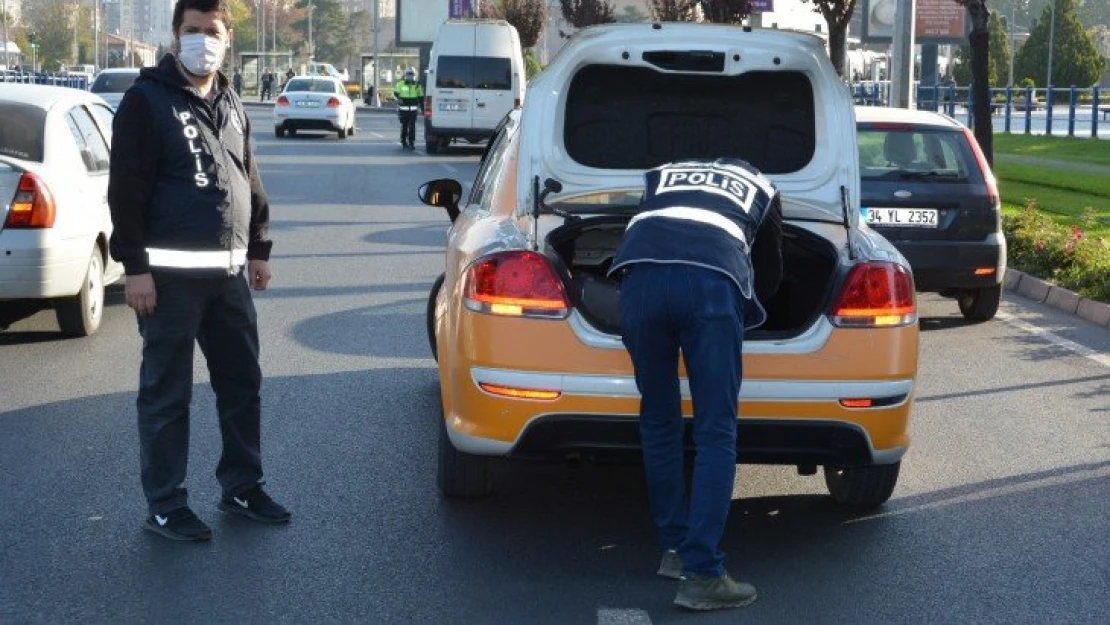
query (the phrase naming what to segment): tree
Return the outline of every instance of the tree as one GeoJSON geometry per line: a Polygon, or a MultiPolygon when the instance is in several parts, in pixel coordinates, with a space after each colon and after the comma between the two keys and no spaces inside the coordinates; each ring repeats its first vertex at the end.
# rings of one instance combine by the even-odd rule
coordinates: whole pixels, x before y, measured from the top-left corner
{"type": "Polygon", "coordinates": [[[583,28],[592,25],[616,22],[614,9],[612,3],[607,0],[560,0],[561,13],[566,21],[577,28],[583,28]]]}
{"type": "MultiPolygon", "coordinates": [[[[1076,15],[1076,0],[1056,0],[1055,28],[1053,50],[1053,70],[1052,83],[1056,86],[1073,86],[1087,87],[1099,81],[1103,74],[1105,63],[1087,32],[1082,27],[1076,15]]],[[[1050,7],[1046,6],[1040,19],[1015,57],[1015,76],[1032,77],[1036,83],[1042,85],[1048,85],[1048,47],[1052,15],[1050,7]]]]}
{"type": "Polygon", "coordinates": [[[78,3],[74,0],[33,0],[24,5],[23,14],[28,30],[36,34],[38,47],[37,54],[38,67],[54,72],[75,59],[75,21],[77,17],[78,3]]]}
{"type": "Polygon", "coordinates": [[[648,21],[650,18],[649,14],[639,7],[632,5],[626,5],[616,17],[616,21],[623,23],[635,23],[648,21]]]}
{"type": "Polygon", "coordinates": [[[815,6],[815,11],[821,14],[825,19],[829,36],[828,44],[830,59],[838,74],[844,76],[846,71],[847,43],[847,30],[855,9],[857,0],[803,0],[803,2],[812,2],[815,6]]]}
{"type": "MultiPolygon", "coordinates": [[[[312,0],[313,7],[312,22],[313,26],[312,41],[315,47],[313,58],[317,60],[341,65],[345,64],[348,57],[356,52],[354,37],[354,24],[336,0],[312,0]]],[[[296,22],[292,25],[304,35],[304,40],[308,42],[308,22],[306,10],[304,19],[296,22]]],[[[301,9],[308,9],[309,0],[299,0],[296,6],[301,9]]]]}
{"type": "Polygon", "coordinates": [[[547,8],[544,0],[501,0],[500,9],[504,19],[516,28],[519,34],[522,48],[529,49],[535,46],[545,26],[547,19],[547,8]]]}
{"type": "Polygon", "coordinates": [[[703,18],[708,22],[720,24],[739,24],[751,13],[750,0],[698,0],[697,4],[700,6],[703,18]]]}
{"type": "MultiPolygon", "coordinates": [[[[1008,38],[997,11],[992,11],[989,20],[990,41],[989,46],[989,70],[990,84],[997,87],[1006,86],[1009,78],[1009,68],[1010,48],[1008,38]]],[[[958,84],[968,84],[972,81],[971,60],[970,46],[960,46],[955,56],[955,68],[952,72],[954,78],[958,84]]]]}
{"type": "Polygon", "coordinates": [[[698,0],[650,0],[649,5],[649,9],[653,20],[664,22],[681,22],[694,21],[696,17],[696,13],[698,4],[698,0]]]}
{"type": "Polygon", "coordinates": [[[989,50],[990,40],[989,23],[990,11],[987,5],[987,0],[955,0],[956,3],[967,8],[972,24],[972,28],[969,37],[971,64],[971,90],[969,96],[974,128],[974,133],[978,143],[989,163],[993,164],[993,131],[990,104],[989,79],[989,50]]]}

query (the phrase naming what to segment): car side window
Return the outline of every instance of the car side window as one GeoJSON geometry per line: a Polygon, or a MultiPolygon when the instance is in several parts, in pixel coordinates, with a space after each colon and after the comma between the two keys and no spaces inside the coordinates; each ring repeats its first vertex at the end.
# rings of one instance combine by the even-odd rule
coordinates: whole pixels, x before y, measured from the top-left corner
{"type": "Polygon", "coordinates": [[[496,176],[497,164],[500,160],[500,155],[508,144],[508,131],[503,127],[490,141],[489,149],[482,162],[478,171],[467,202],[467,206],[483,205],[487,189],[496,176]]]}
{"type": "Polygon", "coordinates": [[[110,151],[112,135],[112,125],[114,116],[114,112],[109,107],[99,104],[89,105],[89,109],[98,123],[110,151]]]}
{"type": "Polygon", "coordinates": [[[108,172],[109,168],[109,150],[104,138],[98,129],[89,112],[82,107],[75,107],[67,115],[67,122],[73,135],[78,149],[82,154],[82,160],[90,173],[108,172]]]}

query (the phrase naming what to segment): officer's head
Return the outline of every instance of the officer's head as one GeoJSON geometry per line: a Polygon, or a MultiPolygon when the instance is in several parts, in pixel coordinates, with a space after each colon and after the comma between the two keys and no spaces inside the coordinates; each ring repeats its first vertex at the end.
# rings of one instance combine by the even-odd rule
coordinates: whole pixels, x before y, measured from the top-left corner
{"type": "Polygon", "coordinates": [[[404,72],[404,80],[409,83],[413,83],[415,80],[415,70],[409,69],[404,72]]]}
{"type": "Polygon", "coordinates": [[[174,9],[172,24],[175,39],[173,49],[181,63],[190,74],[205,77],[215,74],[221,65],[231,39],[231,32],[229,27],[231,23],[228,0],[177,0],[174,9]]]}

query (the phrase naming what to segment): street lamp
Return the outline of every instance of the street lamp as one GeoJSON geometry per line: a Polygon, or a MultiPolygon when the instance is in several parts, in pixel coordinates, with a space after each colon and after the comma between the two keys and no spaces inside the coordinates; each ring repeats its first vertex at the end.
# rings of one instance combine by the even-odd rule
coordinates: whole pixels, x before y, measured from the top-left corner
{"type": "Polygon", "coordinates": [[[1053,83],[1053,59],[1054,37],[1055,11],[1055,0],[1053,0],[1048,4],[1051,10],[1050,33],[1048,56],[1047,81],[1047,87],[1051,90],[1053,83]]]}

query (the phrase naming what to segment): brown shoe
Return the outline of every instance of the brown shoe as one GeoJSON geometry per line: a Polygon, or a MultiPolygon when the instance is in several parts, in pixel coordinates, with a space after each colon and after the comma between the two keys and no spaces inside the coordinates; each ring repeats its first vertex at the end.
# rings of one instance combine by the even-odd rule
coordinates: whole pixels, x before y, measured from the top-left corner
{"type": "Polygon", "coordinates": [[[734,581],[726,571],[721,577],[708,577],[687,573],[682,578],[674,603],[677,606],[693,610],[709,610],[744,607],[754,602],[757,598],[757,591],[751,584],[734,581]]]}

